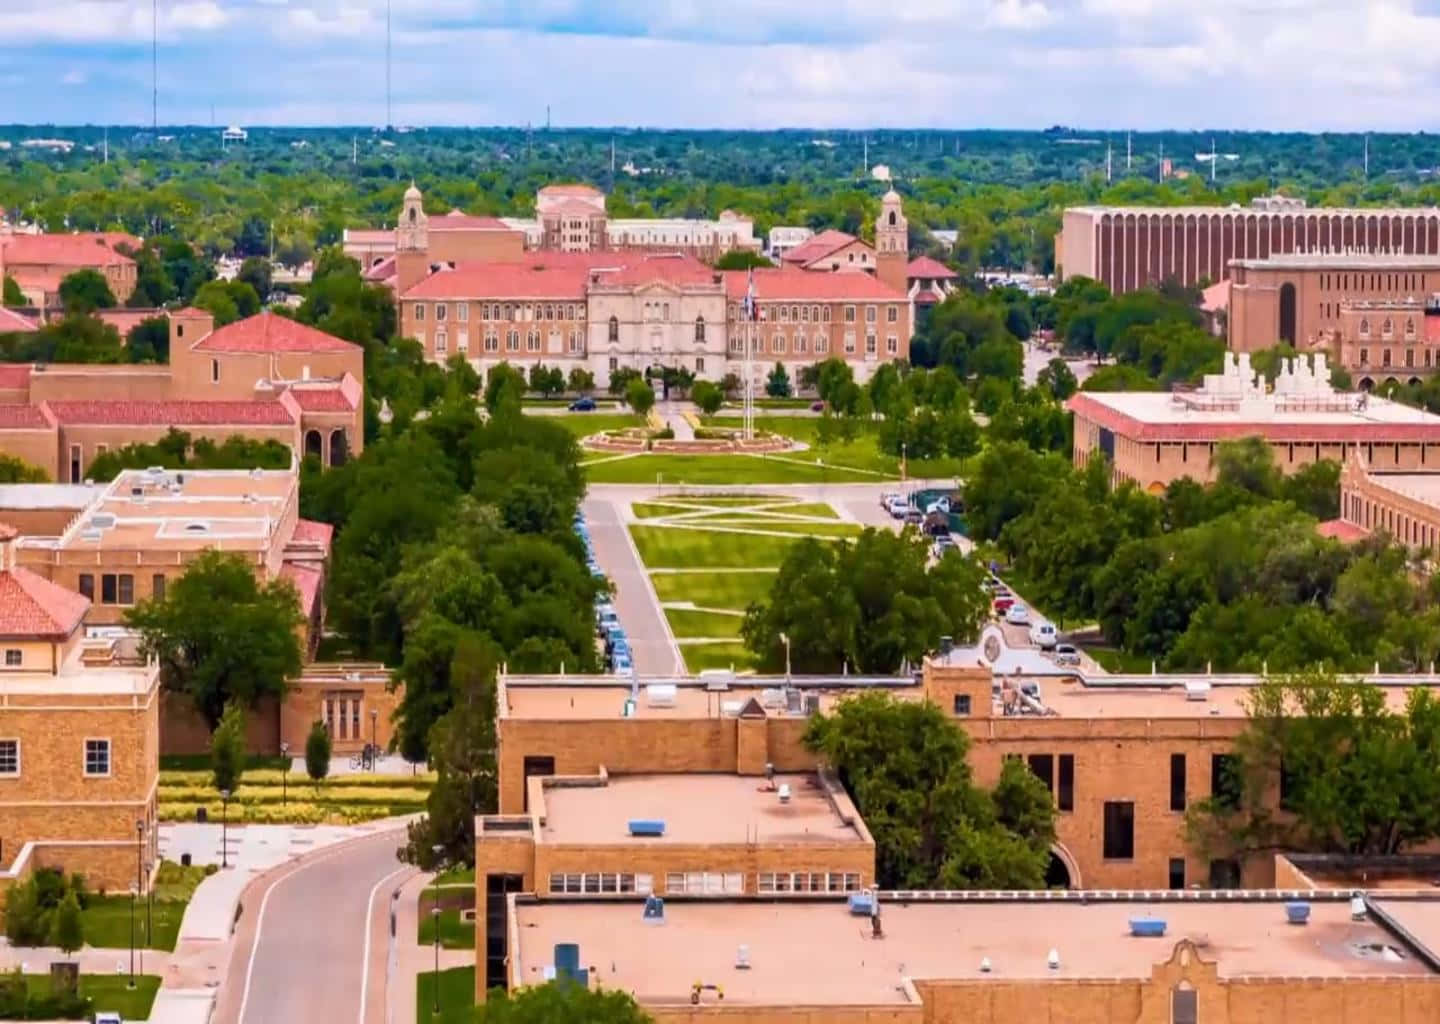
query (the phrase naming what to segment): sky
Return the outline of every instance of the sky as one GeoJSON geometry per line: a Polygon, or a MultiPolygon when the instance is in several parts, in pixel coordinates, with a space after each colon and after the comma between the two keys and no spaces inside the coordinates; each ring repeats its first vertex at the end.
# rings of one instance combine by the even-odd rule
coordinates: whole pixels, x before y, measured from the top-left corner
{"type": "MultiPolygon", "coordinates": [[[[393,124],[516,125],[544,123],[548,104],[555,125],[751,128],[795,127],[1042,128],[1056,124],[1103,130],[1207,129],[1416,131],[1440,125],[1440,0],[391,0],[393,124]]],[[[378,125],[386,121],[386,0],[158,0],[159,117],[162,124],[378,125]]],[[[0,123],[143,124],[150,122],[152,0],[0,0],[0,123]]]]}

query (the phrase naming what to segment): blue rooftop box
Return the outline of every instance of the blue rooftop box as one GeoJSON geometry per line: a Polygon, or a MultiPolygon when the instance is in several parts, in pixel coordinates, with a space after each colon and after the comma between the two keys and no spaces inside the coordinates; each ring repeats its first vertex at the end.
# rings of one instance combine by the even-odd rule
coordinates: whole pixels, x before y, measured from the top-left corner
{"type": "Polygon", "coordinates": [[[1288,901],[1285,905],[1286,916],[1289,923],[1300,925],[1307,924],[1311,908],[1309,903],[1304,901],[1288,901]]]}
{"type": "Polygon", "coordinates": [[[858,916],[868,916],[872,914],[874,906],[874,898],[871,892],[852,892],[848,898],[848,906],[850,914],[858,916]]]}
{"type": "Polygon", "coordinates": [[[1166,920],[1157,918],[1131,918],[1129,922],[1132,935],[1138,937],[1164,937],[1166,930],[1166,920]]]}
{"type": "Polygon", "coordinates": [[[665,833],[665,824],[663,820],[653,819],[633,819],[628,822],[629,834],[633,836],[646,837],[662,837],[665,833]]]}

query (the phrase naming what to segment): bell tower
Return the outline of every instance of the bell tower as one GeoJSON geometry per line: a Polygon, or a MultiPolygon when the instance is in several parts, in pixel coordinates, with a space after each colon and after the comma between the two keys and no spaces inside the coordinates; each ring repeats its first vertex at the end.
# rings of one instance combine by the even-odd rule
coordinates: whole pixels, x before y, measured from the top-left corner
{"type": "Polygon", "coordinates": [[[423,209],[423,195],[413,182],[404,194],[400,219],[396,229],[396,273],[397,295],[401,294],[428,275],[430,262],[428,251],[428,218],[423,209]]]}
{"type": "Polygon", "coordinates": [[[875,240],[877,276],[883,283],[903,294],[907,292],[908,240],[908,224],[903,213],[901,196],[891,188],[883,197],[881,213],[876,222],[875,240]]]}

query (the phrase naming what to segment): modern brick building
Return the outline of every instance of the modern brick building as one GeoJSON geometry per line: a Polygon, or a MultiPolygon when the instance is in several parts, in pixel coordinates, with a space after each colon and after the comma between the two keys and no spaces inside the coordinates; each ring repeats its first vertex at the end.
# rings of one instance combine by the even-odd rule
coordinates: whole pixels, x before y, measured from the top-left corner
{"type": "Polygon", "coordinates": [[[121,889],[143,879],[144,865],[158,862],[156,803],[159,744],[159,667],[142,661],[132,638],[88,635],[82,624],[91,603],[84,597],[51,582],[17,563],[16,530],[0,524],[0,771],[0,891],[41,866],[83,873],[92,888],[121,889]]]}
{"type": "Polygon", "coordinates": [[[360,347],[268,311],[215,330],[212,315],[199,309],[170,313],[170,361],[167,365],[79,364],[0,365],[0,451],[45,469],[58,482],[81,483],[96,456],[127,445],[159,441],[171,427],[220,443],[232,436],[279,441],[301,455],[316,455],[325,465],[337,465],[363,449],[363,351],[360,347]]]}
{"type": "Polygon", "coordinates": [[[1159,284],[1168,279],[1187,286],[1230,279],[1232,260],[1266,260],[1273,256],[1304,254],[1339,255],[1440,256],[1440,210],[1433,208],[1307,208],[1302,200],[1264,196],[1247,207],[1079,207],[1065,210],[1055,246],[1057,270],[1064,277],[1086,276],[1101,281],[1117,294],[1159,284]]]}
{"type": "Polygon", "coordinates": [[[94,269],[104,276],[117,302],[123,304],[135,290],[138,270],[133,259],[117,250],[123,247],[135,252],[141,245],[139,238],[118,232],[91,232],[68,234],[0,234],[0,275],[13,278],[31,306],[47,309],[59,306],[59,285],[66,276],[83,269],[94,269]]]}
{"type": "Polygon", "coordinates": [[[1206,376],[1197,391],[1151,392],[1079,392],[1066,403],[1074,415],[1073,452],[1076,465],[1083,465],[1097,450],[1111,460],[1114,479],[1131,481],[1156,494],[1174,480],[1186,476],[1203,483],[1213,479],[1212,457],[1218,443],[1255,436],[1268,440],[1278,466],[1286,473],[1324,458],[1343,463],[1351,452],[1360,451],[1374,470],[1422,472],[1440,468],[1440,417],[1406,405],[1361,393],[1338,392],[1330,387],[1324,352],[1290,361],[1271,389],[1250,369],[1248,353],[1228,354],[1224,373],[1206,376]]]}

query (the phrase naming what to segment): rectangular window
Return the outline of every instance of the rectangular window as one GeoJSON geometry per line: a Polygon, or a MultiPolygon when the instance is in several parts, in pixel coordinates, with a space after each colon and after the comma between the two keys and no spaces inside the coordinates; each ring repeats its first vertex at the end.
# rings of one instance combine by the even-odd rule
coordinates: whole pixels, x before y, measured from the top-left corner
{"type": "Polygon", "coordinates": [[[822,335],[816,338],[815,349],[816,353],[824,353],[829,351],[829,339],[827,335],[822,335]]]}
{"type": "Polygon", "coordinates": [[[4,655],[4,664],[6,668],[18,668],[23,666],[23,653],[21,649],[15,648],[10,648],[5,650],[4,655]]]}
{"type": "Polygon", "coordinates": [[[1058,777],[1057,804],[1060,811],[1074,811],[1074,754],[1061,754],[1058,758],[1058,777]]]}
{"type": "Polygon", "coordinates": [[[107,776],[111,773],[110,741],[106,739],[86,739],[84,745],[84,775],[89,776],[107,776]]]}
{"type": "Polygon", "coordinates": [[[877,350],[877,341],[876,336],[872,333],[867,333],[866,338],[866,354],[872,356],[876,354],[877,350]]]}
{"type": "Polygon", "coordinates": [[[1044,784],[1047,790],[1053,793],[1054,787],[1054,757],[1050,754],[1033,754],[1028,756],[1027,760],[1030,771],[1044,784]]]}
{"type": "Polygon", "coordinates": [[[856,319],[856,311],[855,307],[851,305],[844,306],[844,322],[849,323],[854,323],[856,319]]]}
{"type": "Polygon", "coordinates": [[[848,354],[853,354],[856,350],[856,337],[854,331],[846,330],[844,337],[844,351],[848,354]]]}
{"type": "Polygon", "coordinates": [[[1214,754],[1212,758],[1211,780],[1212,794],[1217,804],[1222,808],[1231,809],[1239,808],[1241,801],[1241,783],[1235,757],[1227,754],[1214,754]]]}
{"type": "Polygon", "coordinates": [[[887,306],[887,323],[898,323],[898,307],[893,305],[887,306]]]}
{"type": "Polygon", "coordinates": [[[1185,811],[1187,802],[1186,793],[1187,784],[1186,779],[1186,755],[1182,753],[1171,754],[1170,761],[1170,811],[1185,811]]]}
{"type": "Polygon", "coordinates": [[[93,574],[83,573],[78,576],[78,589],[81,594],[93,602],[95,595],[95,582],[93,574]]]}
{"type": "Polygon", "coordinates": [[[1294,811],[1298,794],[1298,780],[1293,770],[1288,767],[1282,755],[1279,771],[1279,803],[1282,810],[1294,811]]]}
{"type": "Polygon", "coordinates": [[[437,303],[435,310],[435,321],[438,322],[445,321],[447,318],[448,308],[446,304],[442,303],[437,303]]]}
{"type": "Polygon", "coordinates": [[[117,578],[115,574],[103,574],[101,580],[101,600],[102,604],[112,605],[117,603],[117,578]]]}
{"type": "Polygon", "coordinates": [[[1184,858],[1169,858],[1168,887],[1173,890],[1185,889],[1186,863],[1184,858]]]}
{"type": "Polygon", "coordinates": [[[469,310],[468,303],[459,303],[457,306],[457,319],[461,322],[468,322],[469,318],[468,311],[469,310]]]}
{"type": "Polygon", "coordinates": [[[442,355],[446,353],[448,345],[447,335],[443,331],[435,333],[434,342],[434,350],[437,355],[442,355]]]}
{"type": "Polygon", "coordinates": [[[423,322],[425,319],[426,306],[422,303],[415,303],[413,307],[413,317],[416,322],[423,322]]]}
{"type": "Polygon", "coordinates": [[[163,600],[166,593],[166,575],[157,573],[152,576],[152,598],[159,600],[163,600]]]}
{"type": "Polygon", "coordinates": [[[16,739],[2,739],[0,743],[0,775],[7,776],[15,776],[20,774],[20,741],[16,739]]]}
{"type": "Polygon", "coordinates": [[[118,574],[118,603],[122,605],[134,605],[134,579],[132,574],[118,574]]]}
{"type": "Polygon", "coordinates": [[[969,716],[971,713],[971,697],[967,694],[958,694],[954,696],[953,713],[957,716],[969,716]]]}
{"type": "Polygon", "coordinates": [[[892,334],[887,336],[887,353],[893,355],[898,354],[898,340],[897,336],[892,334]]]}
{"type": "Polygon", "coordinates": [[[1106,801],[1103,808],[1103,855],[1106,859],[1123,860],[1130,860],[1134,858],[1134,803],[1129,801],[1106,801]]]}

